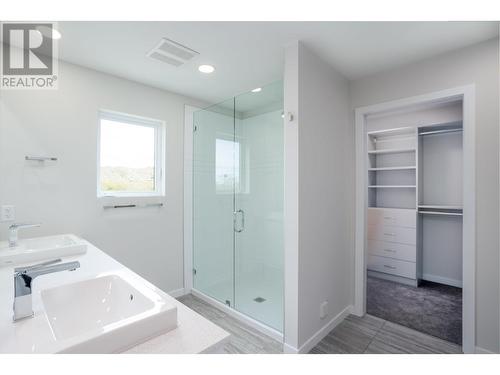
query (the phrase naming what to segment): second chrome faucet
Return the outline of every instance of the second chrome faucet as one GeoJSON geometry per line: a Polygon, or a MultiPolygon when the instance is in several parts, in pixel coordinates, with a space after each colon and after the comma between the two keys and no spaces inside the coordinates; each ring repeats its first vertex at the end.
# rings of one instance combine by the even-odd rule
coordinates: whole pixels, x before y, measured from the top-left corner
{"type": "Polygon", "coordinates": [[[38,223],[13,223],[9,228],[9,247],[13,247],[17,246],[18,242],[18,233],[19,229],[34,227],[38,227],[42,224],[38,223]]]}

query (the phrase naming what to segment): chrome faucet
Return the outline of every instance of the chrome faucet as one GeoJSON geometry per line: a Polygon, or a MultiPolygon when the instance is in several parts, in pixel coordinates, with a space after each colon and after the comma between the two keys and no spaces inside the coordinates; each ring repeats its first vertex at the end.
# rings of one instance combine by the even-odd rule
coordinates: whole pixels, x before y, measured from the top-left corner
{"type": "Polygon", "coordinates": [[[42,224],[38,223],[13,223],[9,228],[9,247],[13,247],[17,246],[18,238],[18,230],[20,229],[34,227],[38,227],[42,224]]]}
{"type": "Polygon", "coordinates": [[[60,263],[61,259],[54,260],[26,267],[14,268],[14,284],[15,292],[13,309],[14,313],[13,320],[17,321],[24,318],[33,317],[32,302],[32,283],[35,278],[39,276],[51,273],[63,271],[73,271],[80,267],[80,263],[76,261],[64,263],[60,263]]]}

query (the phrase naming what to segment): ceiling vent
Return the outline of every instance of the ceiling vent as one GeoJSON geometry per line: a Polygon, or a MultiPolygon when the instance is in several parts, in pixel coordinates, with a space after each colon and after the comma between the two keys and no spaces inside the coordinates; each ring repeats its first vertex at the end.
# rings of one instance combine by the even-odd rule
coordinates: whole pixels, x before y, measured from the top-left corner
{"type": "Polygon", "coordinates": [[[182,65],[200,53],[178,43],[166,38],[162,38],[159,44],[149,52],[147,54],[148,57],[177,67],[182,65]]]}

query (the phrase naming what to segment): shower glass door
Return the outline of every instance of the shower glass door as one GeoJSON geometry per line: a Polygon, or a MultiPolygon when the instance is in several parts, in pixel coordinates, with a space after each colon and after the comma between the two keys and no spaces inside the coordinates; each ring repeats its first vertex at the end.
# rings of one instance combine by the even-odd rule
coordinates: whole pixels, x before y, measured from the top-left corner
{"type": "Polygon", "coordinates": [[[234,242],[233,223],[235,174],[234,157],[235,150],[234,137],[234,98],[227,101],[194,113],[193,154],[193,285],[195,289],[217,300],[230,306],[234,306],[234,242]]]}
{"type": "Polygon", "coordinates": [[[235,156],[235,164],[239,172],[239,180],[235,187],[235,288],[234,305],[237,310],[281,332],[283,327],[283,207],[284,200],[283,149],[283,84],[279,82],[239,96],[235,97],[235,140],[239,151],[235,156]]]}
{"type": "Polygon", "coordinates": [[[194,113],[193,236],[193,285],[196,290],[230,306],[240,312],[281,332],[283,328],[283,209],[284,187],[283,164],[283,88],[281,81],[194,113]]]}

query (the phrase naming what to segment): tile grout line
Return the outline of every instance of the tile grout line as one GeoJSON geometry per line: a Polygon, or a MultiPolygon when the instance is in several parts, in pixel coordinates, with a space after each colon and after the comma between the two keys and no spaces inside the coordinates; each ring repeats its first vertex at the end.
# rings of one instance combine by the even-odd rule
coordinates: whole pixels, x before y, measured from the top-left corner
{"type": "MultiPolygon", "coordinates": [[[[424,343],[414,342],[414,345],[425,350],[427,350],[431,352],[431,354],[451,354],[453,353],[448,353],[436,351],[436,349],[424,343]]],[[[402,328],[411,330],[424,335],[432,337],[441,341],[445,343],[450,343],[456,345],[456,344],[450,342],[442,339],[419,331],[403,325],[401,325],[397,323],[391,322],[391,323],[402,327],[402,328]]],[[[410,338],[405,337],[398,334],[394,334],[401,337],[399,338],[406,340],[410,340],[410,338]]],[[[379,331],[377,333],[374,338],[375,338],[386,324],[388,321],[386,320],[379,331]]]]}
{"type": "Polygon", "coordinates": [[[379,333],[385,325],[387,321],[385,320],[383,320],[383,324],[376,330],[376,332],[370,340],[368,344],[364,350],[363,349],[363,354],[366,354],[366,352],[368,348],[371,344],[375,338],[379,333]]]}

